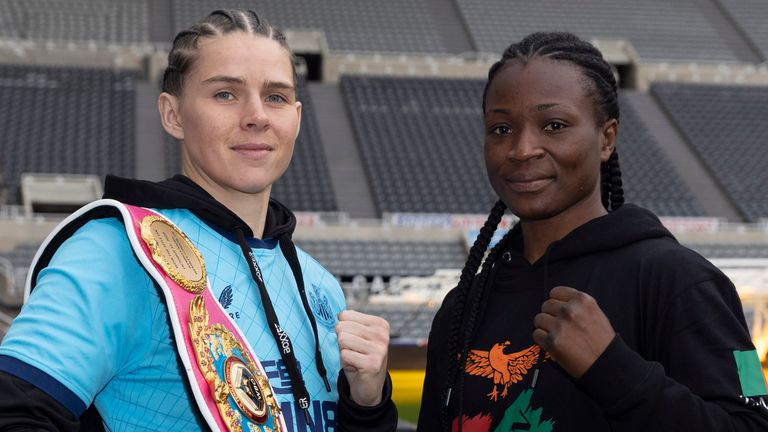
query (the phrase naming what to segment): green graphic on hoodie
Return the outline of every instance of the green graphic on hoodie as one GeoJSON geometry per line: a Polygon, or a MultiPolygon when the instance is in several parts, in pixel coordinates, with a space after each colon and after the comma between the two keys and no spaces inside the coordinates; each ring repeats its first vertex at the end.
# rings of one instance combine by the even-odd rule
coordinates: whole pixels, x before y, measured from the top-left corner
{"type": "Polygon", "coordinates": [[[529,389],[522,392],[514,402],[509,407],[505,412],[504,416],[494,432],[515,432],[519,431],[542,432],[552,432],[555,421],[553,419],[541,421],[542,408],[534,409],[529,405],[533,394],[533,389],[529,389]]]}
{"type": "Polygon", "coordinates": [[[737,372],[739,377],[742,389],[742,394],[744,397],[761,396],[768,394],[766,390],[766,383],[763,374],[759,358],[755,350],[749,351],[733,351],[733,353],[737,368],[737,372]]]}

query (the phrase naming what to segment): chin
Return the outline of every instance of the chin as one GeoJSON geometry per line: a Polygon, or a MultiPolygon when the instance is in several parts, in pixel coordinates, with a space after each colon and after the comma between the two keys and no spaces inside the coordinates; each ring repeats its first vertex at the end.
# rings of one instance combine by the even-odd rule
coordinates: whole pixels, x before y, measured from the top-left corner
{"type": "Polygon", "coordinates": [[[532,207],[508,206],[511,212],[523,222],[531,222],[549,219],[562,213],[550,207],[544,207],[540,206],[532,207]]]}

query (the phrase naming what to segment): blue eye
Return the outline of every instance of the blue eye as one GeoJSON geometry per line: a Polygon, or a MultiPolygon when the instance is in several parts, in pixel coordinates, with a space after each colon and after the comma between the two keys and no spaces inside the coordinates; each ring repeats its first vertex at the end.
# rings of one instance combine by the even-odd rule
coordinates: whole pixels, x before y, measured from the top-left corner
{"type": "Polygon", "coordinates": [[[272,94],[267,97],[267,101],[273,103],[287,103],[288,99],[281,95],[277,94],[272,94]]]}
{"type": "Polygon", "coordinates": [[[217,100],[228,101],[234,100],[234,96],[231,92],[227,91],[220,91],[214,94],[214,96],[217,100]]]}

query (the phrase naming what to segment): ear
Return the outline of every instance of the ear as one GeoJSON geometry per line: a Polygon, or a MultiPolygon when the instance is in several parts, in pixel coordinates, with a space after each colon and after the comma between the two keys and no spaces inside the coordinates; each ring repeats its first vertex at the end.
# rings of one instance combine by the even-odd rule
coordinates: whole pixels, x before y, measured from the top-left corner
{"type": "Polygon", "coordinates": [[[296,133],[294,138],[294,142],[297,139],[301,128],[301,122],[302,106],[301,102],[297,101],[296,102],[296,107],[298,120],[297,124],[296,133]]]}
{"type": "Polygon", "coordinates": [[[601,161],[606,162],[614,151],[618,133],[618,121],[615,119],[609,119],[602,127],[600,137],[600,145],[601,161]]]}
{"type": "Polygon", "coordinates": [[[166,92],[162,92],[158,98],[158,108],[162,125],[166,132],[178,140],[183,140],[184,136],[181,118],[179,111],[179,98],[166,92]]]}

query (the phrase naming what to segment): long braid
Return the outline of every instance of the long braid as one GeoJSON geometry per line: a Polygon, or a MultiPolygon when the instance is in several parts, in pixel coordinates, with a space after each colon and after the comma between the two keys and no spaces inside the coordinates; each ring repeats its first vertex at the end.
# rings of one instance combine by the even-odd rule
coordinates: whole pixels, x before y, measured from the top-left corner
{"type": "Polygon", "coordinates": [[[495,265],[499,251],[504,250],[511,236],[511,229],[505,235],[490,252],[483,264],[481,271],[477,277],[476,287],[468,304],[469,310],[467,321],[463,334],[463,342],[457,363],[457,368],[459,372],[456,395],[458,402],[458,412],[459,420],[458,431],[461,432],[462,428],[463,399],[464,381],[465,375],[463,371],[477,320],[480,311],[481,301],[487,285],[489,275],[492,268],[495,265]]]}
{"type": "Polygon", "coordinates": [[[624,202],[624,197],[618,153],[614,150],[607,162],[601,164],[601,196],[603,206],[609,211],[613,211],[619,208],[624,202]]]}
{"type": "Polygon", "coordinates": [[[448,410],[448,403],[453,383],[458,372],[459,366],[457,355],[459,344],[459,335],[466,305],[466,301],[482,259],[496,229],[503,216],[506,206],[499,200],[492,209],[486,221],[473,245],[470,249],[468,257],[455,290],[456,298],[453,306],[448,341],[448,378],[445,382],[441,400],[441,415],[444,431],[449,427],[448,410]]]}

